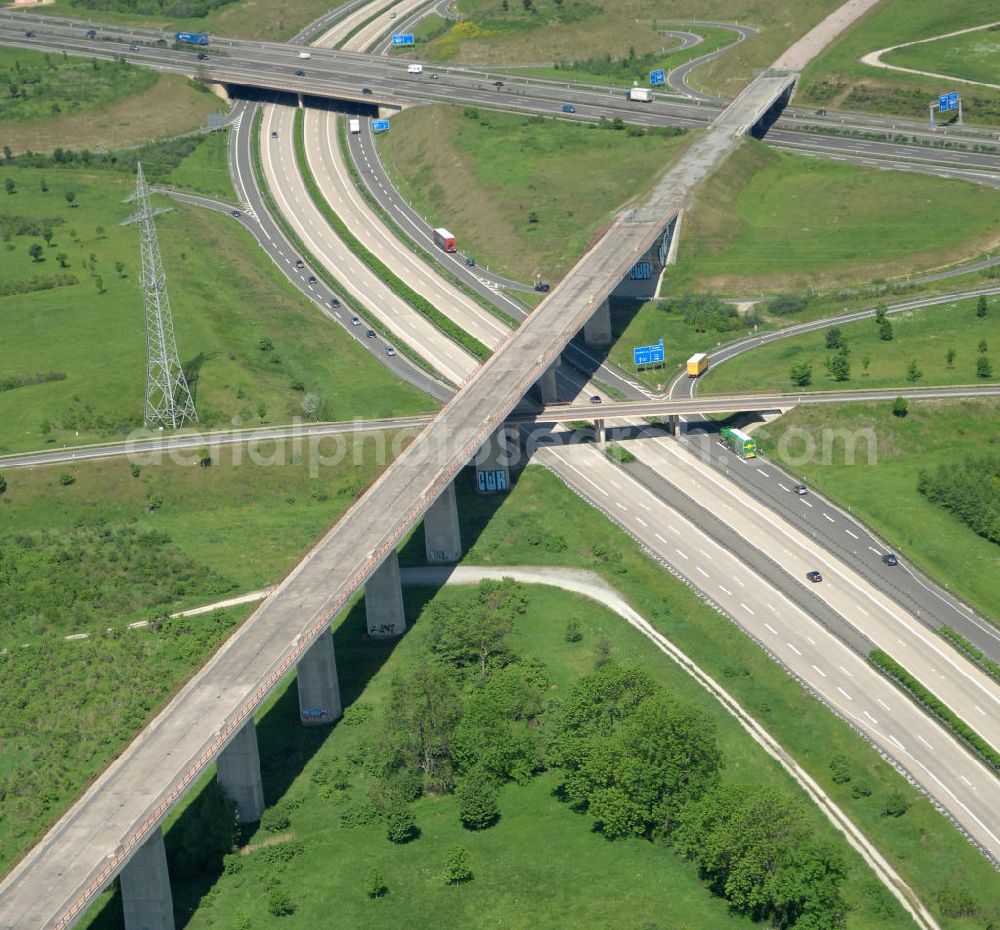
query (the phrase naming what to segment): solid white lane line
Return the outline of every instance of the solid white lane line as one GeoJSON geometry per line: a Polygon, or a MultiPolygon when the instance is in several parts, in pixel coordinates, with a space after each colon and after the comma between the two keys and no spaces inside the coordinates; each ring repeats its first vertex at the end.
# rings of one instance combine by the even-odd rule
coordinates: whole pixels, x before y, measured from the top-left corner
{"type": "Polygon", "coordinates": [[[699,566],[696,566],[696,570],[703,576],[707,578],[709,577],[709,574],[703,569],[699,566]]]}
{"type": "Polygon", "coordinates": [[[779,482],[779,487],[783,490],[789,493],[791,492],[790,489],[783,484],[779,482]]]}
{"type": "Polygon", "coordinates": [[[764,625],[766,629],[774,635],[778,635],[778,631],[772,627],[769,623],[765,622],[764,625]]]}
{"type": "Polygon", "coordinates": [[[837,690],[845,697],[849,700],[853,701],[852,696],[845,690],[841,687],[837,685],[837,690]]]}
{"type": "Polygon", "coordinates": [[[769,479],[770,475],[759,468],[756,468],[756,471],[764,477],[769,479]]]}
{"type": "Polygon", "coordinates": [[[658,533],[654,533],[655,537],[662,543],[666,543],[667,541],[663,536],[658,533]]]}
{"type": "Polygon", "coordinates": [[[808,507],[812,508],[813,505],[809,502],[805,500],[802,498],[800,498],[801,502],[804,504],[808,507]]]}
{"type": "Polygon", "coordinates": [[[833,517],[832,517],[828,514],[825,512],[822,513],[823,517],[827,519],[829,522],[834,523],[836,522],[833,517]]]}
{"type": "Polygon", "coordinates": [[[823,677],[827,677],[826,673],[822,669],[813,663],[811,667],[823,677]]]}
{"type": "Polygon", "coordinates": [[[849,535],[856,540],[860,539],[857,535],[850,530],[845,528],[845,532],[849,535]]]}
{"type": "Polygon", "coordinates": [[[648,525],[642,518],[637,516],[635,519],[641,525],[645,527],[648,527],[648,525]]]}
{"type": "Polygon", "coordinates": [[[686,560],[689,558],[684,552],[679,549],[678,550],[675,546],[675,550],[678,554],[679,555],[686,560]]]}
{"type": "Polygon", "coordinates": [[[863,713],[873,724],[878,725],[878,720],[871,714],[866,710],[864,710],[863,713]]]}
{"type": "Polygon", "coordinates": [[[869,550],[876,554],[876,555],[880,555],[881,554],[878,549],[875,548],[871,546],[868,546],[869,550]]]}
{"type": "Polygon", "coordinates": [[[751,615],[754,615],[754,611],[748,606],[742,602],[740,602],[740,606],[747,612],[751,615]]]}
{"type": "Polygon", "coordinates": [[[729,596],[732,596],[732,592],[720,584],[719,586],[718,584],[719,589],[729,596]]]}
{"type": "Polygon", "coordinates": [[[900,750],[905,751],[905,748],[901,742],[893,735],[889,733],[889,738],[900,750]]]}
{"type": "Polygon", "coordinates": [[[797,648],[791,643],[785,643],[789,648],[798,655],[800,656],[802,655],[801,651],[797,648]]]}

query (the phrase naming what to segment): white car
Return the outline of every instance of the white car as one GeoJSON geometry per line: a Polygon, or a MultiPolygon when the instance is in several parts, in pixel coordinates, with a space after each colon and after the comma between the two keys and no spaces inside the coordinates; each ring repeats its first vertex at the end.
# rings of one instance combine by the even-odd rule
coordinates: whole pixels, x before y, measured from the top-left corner
{"type": "Polygon", "coordinates": [[[311,59],[311,53],[304,51],[299,51],[298,58],[303,59],[311,59]]]}

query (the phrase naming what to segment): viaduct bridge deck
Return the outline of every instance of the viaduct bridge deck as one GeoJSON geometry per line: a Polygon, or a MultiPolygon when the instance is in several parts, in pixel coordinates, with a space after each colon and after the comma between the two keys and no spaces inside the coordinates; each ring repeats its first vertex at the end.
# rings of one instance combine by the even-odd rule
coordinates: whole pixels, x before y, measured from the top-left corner
{"type": "Polygon", "coordinates": [[[542,376],[628,270],[656,241],[688,196],[741,142],[732,129],[786,92],[795,75],[761,76],[712,129],[696,138],[682,159],[662,177],[647,202],[617,217],[604,235],[525,322],[518,328],[390,467],[286,577],[258,609],[0,884],[0,929],[68,927],[129,860],[183,794],[236,735],[271,689],[284,677],[489,436],[500,427],[529,387],[542,376]]]}

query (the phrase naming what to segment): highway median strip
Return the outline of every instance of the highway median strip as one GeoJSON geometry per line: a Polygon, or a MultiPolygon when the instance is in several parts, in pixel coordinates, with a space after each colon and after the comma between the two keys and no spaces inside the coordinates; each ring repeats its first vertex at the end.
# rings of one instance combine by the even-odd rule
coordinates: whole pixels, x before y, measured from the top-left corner
{"type": "MultiPolygon", "coordinates": [[[[327,286],[345,296],[350,292],[323,267],[322,263],[316,260],[287,222],[275,202],[265,181],[260,155],[259,134],[262,121],[262,110],[258,107],[255,114],[251,133],[252,139],[252,154],[253,168],[259,189],[274,219],[284,234],[301,255],[310,257],[310,265],[314,267],[327,286]]],[[[383,324],[362,304],[351,297],[352,301],[370,324],[376,330],[412,363],[436,380],[451,385],[450,381],[441,374],[433,365],[414,350],[383,324]]]]}
{"type": "Polygon", "coordinates": [[[294,141],[297,164],[311,198],[333,230],[356,256],[366,265],[394,292],[430,321],[434,326],[480,361],[487,359],[491,354],[488,348],[464,330],[398,277],[358,240],[322,195],[306,159],[304,145],[304,120],[302,111],[297,110],[295,114],[294,141]]]}
{"type": "Polygon", "coordinates": [[[428,252],[421,247],[414,239],[399,226],[377,200],[362,179],[348,146],[346,130],[342,120],[338,120],[338,140],[345,163],[357,190],[373,210],[396,236],[399,241],[431,267],[435,273],[444,278],[511,328],[517,328],[519,322],[480,294],[444,267],[433,261],[428,252]]]}
{"type": "Polygon", "coordinates": [[[900,688],[914,699],[929,712],[985,764],[996,773],[1000,773],[1000,754],[984,739],[917,679],[883,650],[873,649],[868,655],[869,661],[900,688]]]}
{"type": "Polygon", "coordinates": [[[943,626],[937,629],[938,634],[945,638],[984,672],[996,681],[1000,683],[1000,664],[994,662],[968,640],[952,628],[948,626],[943,626]]]}

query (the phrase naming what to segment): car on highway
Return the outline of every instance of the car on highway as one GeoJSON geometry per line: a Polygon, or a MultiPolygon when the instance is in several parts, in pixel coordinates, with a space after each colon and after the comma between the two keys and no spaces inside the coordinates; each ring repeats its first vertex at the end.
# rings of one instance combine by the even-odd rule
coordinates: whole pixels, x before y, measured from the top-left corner
{"type": "Polygon", "coordinates": [[[96,30],[92,29],[86,32],[86,37],[91,38],[96,38],[97,34],[96,30]]]}
{"type": "Polygon", "coordinates": [[[372,329],[368,329],[366,335],[367,338],[372,339],[376,338],[376,332],[372,329]]]}
{"type": "Polygon", "coordinates": [[[304,77],[305,75],[305,71],[301,69],[297,69],[295,72],[295,75],[300,77],[304,77]]]}
{"type": "Polygon", "coordinates": [[[603,402],[600,395],[591,395],[588,401],[592,404],[600,404],[603,402]]]}
{"type": "Polygon", "coordinates": [[[465,260],[465,264],[470,267],[474,267],[476,264],[475,258],[471,256],[467,256],[465,260]]]}
{"type": "Polygon", "coordinates": [[[317,279],[314,275],[310,275],[308,279],[308,283],[311,284],[315,284],[317,283],[317,279]]]}
{"type": "Polygon", "coordinates": [[[295,265],[296,269],[303,269],[304,267],[304,261],[300,259],[296,259],[295,265]]]}
{"type": "Polygon", "coordinates": [[[208,56],[206,53],[200,52],[196,54],[196,56],[198,60],[207,60],[208,56]]]}
{"type": "Polygon", "coordinates": [[[410,64],[407,68],[407,74],[421,74],[423,70],[423,66],[419,64],[410,64]]]}
{"type": "Polygon", "coordinates": [[[550,284],[542,282],[539,282],[534,285],[534,291],[542,293],[546,293],[550,291],[550,284]]]}
{"type": "Polygon", "coordinates": [[[129,51],[133,51],[134,52],[139,51],[139,47],[140,46],[132,44],[134,45],[129,45],[129,51]]]}
{"type": "Polygon", "coordinates": [[[332,297],[329,302],[331,307],[335,308],[339,308],[341,305],[340,301],[336,297],[332,297]]]}
{"type": "Polygon", "coordinates": [[[798,495],[804,495],[808,494],[808,487],[802,484],[794,485],[793,491],[798,495]]]}
{"type": "Polygon", "coordinates": [[[493,82],[493,84],[497,89],[499,89],[504,86],[504,82],[501,80],[497,80],[493,82]]]}
{"type": "Polygon", "coordinates": [[[898,559],[896,555],[891,552],[887,552],[881,557],[884,564],[888,566],[898,566],[898,559]]]}
{"type": "Polygon", "coordinates": [[[809,572],[808,572],[806,576],[809,581],[813,583],[818,583],[822,582],[822,574],[818,571],[814,570],[809,572]]]}
{"type": "Polygon", "coordinates": [[[436,80],[438,79],[438,74],[436,73],[432,73],[430,76],[431,79],[436,80]]]}
{"type": "Polygon", "coordinates": [[[392,345],[387,345],[385,348],[386,355],[391,357],[396,355],[396,351],[392,345]]]}
{"type": "Polygon", "coordinates": [[[232,209],[231,214],[234,218],[240,218],[242,214],[241,215],[241,211],[237,210],[233,210],[232,209]]]}
{"type": "Polygon", "coordinates": [[[396,17],[396,12],[395,10],[391,10],[389,15],[392,20],[396,17]]]}
{"type": "Polygon", "coordinates": [[[33,31],[25,31],[24,36],[30,38],[35,36],[33,35],[35,35],[33,31]]]}
{"type": "Polygon", "coordinates": [[[569,113],[575,113],[576,109],[574,105],[568,104],[563,104],[561,108],[562,112],[569,113]]]}
{"type": "Polygon", "coordinates": [[[276,130],[272,130],[271,134],[271,138],[273,139],[277,139],[278,137],[278,131],[276,130]]]}
{"type": "Polygon", "coordinates": [[[362,93],[366,95],[370,95],[373,93],[371,88],[367,87],[363,87],[362,89],[362,93]]]}
{"type": "Polygon", "coordinates": [[[311,53],[304,51],[298,51],[298,59],[311,59],[311,53]]]}
{"type": "Polygon", "coordinates": [[[361,321],[359,317],[355,315],[356,316],[352,316],[351,320],[351,324],[355,326],[360,325],[361,321]]]}

